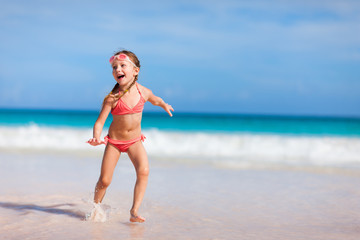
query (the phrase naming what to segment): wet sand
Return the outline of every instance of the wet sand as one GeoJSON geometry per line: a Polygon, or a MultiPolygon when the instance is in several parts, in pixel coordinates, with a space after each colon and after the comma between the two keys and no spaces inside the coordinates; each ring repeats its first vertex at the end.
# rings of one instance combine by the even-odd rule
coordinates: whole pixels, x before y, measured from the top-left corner
{"type": "Polygon", "coordinates": [[[234,170],[205,165],[166,161],[150,158],[151,170],[147,192],[140,213],[148,220],[143,224],[134,224],[129,222],[129,209],[131,205],[135,173],[131,164],[127,157],[122,156],[115,171],[113,181],[107,192],[103,203],[109,208],[109,217],[105,223],[85,221],[85,217],[92,209],[93,190],[100,170],[101,154],[56,153],[32,152],[21,153],[1,152],[0,157],[0,239],[7,239],[327,239],[360,239],[360,171],[356,170],[330,169],[297,169],[285,167],[270,167],[238,169],[234,170]]]}

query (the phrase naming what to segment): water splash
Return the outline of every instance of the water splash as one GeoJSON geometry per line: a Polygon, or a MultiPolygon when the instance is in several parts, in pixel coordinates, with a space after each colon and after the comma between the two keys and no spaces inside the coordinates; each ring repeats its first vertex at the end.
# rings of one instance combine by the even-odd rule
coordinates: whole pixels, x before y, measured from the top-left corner
{"type": "Polygon", "coordinates": [[[87,214],[86,215],[85,219],[86,221],[101,222],[106,222],[109,218],[111,207],[107,205],[101,204],[93,203],[93,208],[91,212],[87,214]]]}

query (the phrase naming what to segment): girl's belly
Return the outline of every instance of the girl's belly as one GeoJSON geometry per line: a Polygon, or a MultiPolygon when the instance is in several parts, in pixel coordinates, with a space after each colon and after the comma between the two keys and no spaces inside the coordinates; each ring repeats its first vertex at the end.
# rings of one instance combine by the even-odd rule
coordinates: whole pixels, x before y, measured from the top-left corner
{"type": "Polygon", "coordinates": [[[141,134],[141,115],[143,114],[131,114],[127,115],[113,116],[113,121],[110,126],[109,129],[109,137],[113,139],[120,140],[130,140],[140,136],[141,134]]]}

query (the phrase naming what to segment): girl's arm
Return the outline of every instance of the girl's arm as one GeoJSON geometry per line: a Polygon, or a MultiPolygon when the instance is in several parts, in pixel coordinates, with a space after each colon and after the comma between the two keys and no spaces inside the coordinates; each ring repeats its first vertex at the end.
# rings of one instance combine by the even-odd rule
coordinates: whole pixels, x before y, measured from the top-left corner
{"type": "Polygon", "coordinates": [[[100,139],[101,133],[106,120],[112,108],[113,100],[111,97],[107,97],[109,98],[105,99],[103,106],[97,120],[96,121],[93,128],[93,138],[88,141],[88,143],[94,146],[96,146],[102,143],[103,143],[100,139]]]}
{"type": "Polygon", "coordinates": [[[171,111],[175,111],[174,110],[170,104],[165,103],[163,99],[153,94],[151,90],[144,87],[143,87],[145,90],[147,96],[147,100],[151,103],[156,106],[159,106],[163,108],[171,117],[173,116],[171,112],[171,111]]]}

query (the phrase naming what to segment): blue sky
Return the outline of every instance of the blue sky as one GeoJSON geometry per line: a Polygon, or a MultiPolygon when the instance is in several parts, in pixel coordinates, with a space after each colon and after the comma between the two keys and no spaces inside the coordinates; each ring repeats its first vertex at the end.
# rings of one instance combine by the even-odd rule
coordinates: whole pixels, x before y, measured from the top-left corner
{"type": "MultiPolygon", "coordinates": [[[[155,1],[65,1],[6,1],[0,0],[0,108],[29,108],[98,110],[105,95],[110,91],[114,84],[108,59],[116,51],[122,48],[128,49],[136,53],[142,65],[138,81],[174,106],[175,110],[181,112],[199,112],[263,114],[360,116],[360,2],[355,0],[323,1],[267,1],[263,0],[247,1],[155,1]]],[[[152,111],[157,109],[148,104],[145,109],[152,111]]]]}

